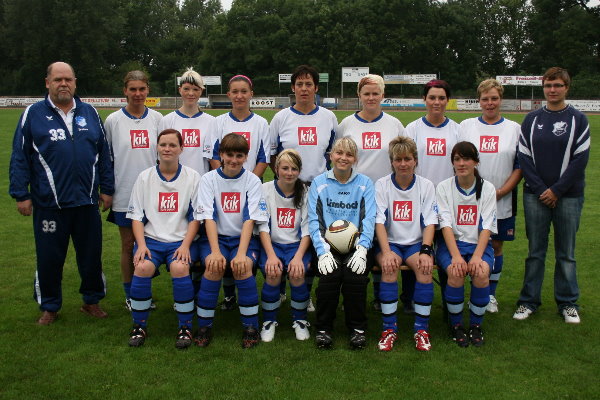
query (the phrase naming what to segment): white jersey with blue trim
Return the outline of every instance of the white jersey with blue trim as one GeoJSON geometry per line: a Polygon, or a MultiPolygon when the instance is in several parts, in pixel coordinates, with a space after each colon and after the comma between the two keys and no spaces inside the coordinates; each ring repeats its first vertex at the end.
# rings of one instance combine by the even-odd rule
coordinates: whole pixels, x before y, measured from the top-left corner
{"type": "Polygon", "coordinates": [[[328,154],[334,141],[338,125],[336,116],[328,109],[318,106],[306,115],[291,107],[281,110],[274,116],[270,124],[271,140],[271,154],[276,155],[284,149],[291,148],[297,150],[303,160],[303,167],[299,177],[303,181],[310,183],[318,175],[325,171],[329,160],[328,154]]]}
{"type": "Polygon", "coordinates": [[[302,207],[298,209],[294,207],[294,198],[285,196],[273,180],[262,185],[264,195],[267,202],[270,217],[268,224],[260,224],[258,231],[270,233],[272,242],[280,244],[287,244],[296,243],[300,241],[302,237],[309,235],[308,222],[308,191],[305,190],[302,201],[302,207]]]}
{"type": "Polygon", "coordinates": [[[403,189],[397,184],[394,172],[378,180],[375,185],[377,209],[376,223],[385,225],[389,242],[401,245],[411,245],[422,241],[424,227],[431,225],[436,225],[438,221],[437,206],[434,186],[432,182],[427,179],[417,175],[413,175],[413,180],[407,188],[403,189]]]}
{"type": "Polygon", "coordinates": [[[127,112],[125,107],[110,114],[106,119],[105,124],[106,138],[113,155],[115,182],[115,192],[113,197],[112,210],[118,212],[126,212],[133,187],[139,174],[146,169],[156,165],[157,151],[157,136],[162,114],[154,110],[147,108],[141,118],[137,118],[127,112]]]}
{"type": "Polygon", "coordinates": [[[201,111],[191,117],[189,117],[177,110],[170,113],[163,118],[159,128],[159,132],[165,129],[176,129],[182,134],[184,145],[184,150],[179,157],[182,164],[192,168],[202,176],[210,170],[208,162],[211,155],[210,138],[215,128],[214,123],[216,118],[211,115],[201,111]]]}
{"type": "Polygon", "coordinates": [[[270,158],[271,146],[268,121],[259,115],[252,113],[245,119],[240,121],[230,112],[217,116],[216,119],[216,126],[210,139],[212,159],[216,160],[220,160],[219,151],[220,140],[228,133],[235,133],[244,137],[249,145],[249,151],[247,160],[244,164],[245,169],[252,172],[258,163],[268,163],[270,158]]]}
{"type": "Polygon", "coordinates": [[[262,192],[262,185],[259,178],[251,172],[244,169],[235,177],[229,177],[224,174],[222,168],[218,168],[207,173],[201,179],[200,188],[194,212],[194,218],[198,220],[214,220],[217,225],[218,234],[233,237],[240,237],[243,223],[248,220],[253,220],[258,224],[268,222],[268,208],[262,192]]]}
{"type": "Polygon", "coordinates": [[[144,226],[144,235],[152,239],[166,243],[171,243],[183,240],[187,232],[188,224],[192,219],[192,207],[198,192],[200,177],[196,171],[180,164],[178,171],[174,178],[169,181],[161,174],[158,166],[151,167],[143,171],[139,176],[134,185],[126,218],[143,222],[146,218],[147,222],[144,226]]]}
{"type": "MultiPolygon", "coordinates": [[[[480,163],[477,168],[481,176],[492,183],[496,189],[500,189],[514,170],[519,168],[517,157],[517,150],[520,133],[520,125],[513,121],[502,118],[495,124],[488,124],[479,117],[467,119],[461,122],[460,127],[459,141],[467,141],[473,143],[477,148],[479,152],[480,163]]],[[[498,219],[510,218],[514,215],[512,194],[508,194],[497,201],[498,219]]]]}
{"type": "Polygon", "coordinates": [[[480,231],[484,229],[490,230],[492,234],[497,234],[496,195],[494,186],[489,182],[484,179],[481,194],[479,201],[476,197],[475,185],[467,191],[463,190],[459,185],[456,177],[451,177],[441,182],[436,188],[436,195],[438,207],[439,219],[440,228],[449,227],[453,229],[455,240],[477,245],[480,231]]]}
{"type": "Polygon", "coordinates": [[[415,173],[428,179],[436,186],[442,181],[454,175],[452,164],[450,158],[452,149],[458,141],[459,131],[459,124],[448,118],[440,125],[436,127],[427,121],[425,117],[422,117],[408,124],[405,130],[405,134],[416,142],[418,153],[418,164],[415,173]]]}
{"type": "Polygon", "coordinates": [[[382,111],[380,116],[370,122],[362,119],[357,112],[343,119],[336,134],[336,139],[348,136],[356,142],[358,149],[358,160],[356,166],[356,172],[366,175],[375,183],[379,179],[388,174],[390,170],[390,166],[388,150],[390,141],[399,136],[404,136],[404,127],[398,119],[382,111]]]}

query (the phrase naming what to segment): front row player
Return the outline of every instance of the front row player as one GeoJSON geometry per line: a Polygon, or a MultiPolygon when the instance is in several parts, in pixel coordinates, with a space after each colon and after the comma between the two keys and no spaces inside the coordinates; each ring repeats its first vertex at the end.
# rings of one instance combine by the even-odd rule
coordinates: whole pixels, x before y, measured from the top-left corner
{"type": "Polygon", "coordinates": [[[179,164],[179,157],[183,150],[183,138],[177,130],[167,129],[158,134],[158,147],[159,165],[147,169],[141,172],[134,185],[129,203],[127,218],[132,219],[132,228],[135,239],[134,256],[133,260],[135,268],[131,286],[131,308],[134,325],[129,337],[129,345],[135,347],[143,345],[147,335],[147,322],[152,301],[152,278],[160,264],[166,264],[172,277],[175,306],[179,321],[179,330],[177,336],[176,347],[183,350],[192,344],[191,330],[194,308],[194,291],[189,272],[189,264],[196,259],[193,242],[201,223],[192,219],[192,202],[197,194],[200,177],[198,173],[192,169],[179,164]],[[147,218],[147,223],[142,222],[147,218]]]}
{"type": "Polygon", "coordinates": [[[198,332],[194,340],[199,347],[208,347],[212,337],[212,326],[222,279],[227,268],[231,268],[238,292],[238,302],[243,326],[242,347],[247,348],[253,347],[259,343],[258,318],[258,294],[253,270],[259,254],[258,240],[252,236],[254,223],[264,223],[268,221],[268,212],[266,202],[263,198],[260,179],[256,175],[242,168],[249,151],[248,143],[245,138],[232,132],[223,137],[220,146],[221,167],[206,174],[201,178],[200,189],[195,210],[195,218],[205,222],[206,236],[200,239],[200,256],[205,268],[197,298],[198,332]]]}
{"type": "Polygon", "coordinates": [[[307,309],[310,297],[305,278],[305,274],[311,260],[310,243],[308,228],[308,217],[307,190],[305,184],[298,178],[302,168],[302,161],[298,152],[292,149],[285,149],[277,157],[275,163],[275,180],[263,184],[263,191],[269,208],[270,220],[269,224],[260,224],[259,231],[262,248],[259,264],[265,278],[261,296],[262,300],[263,325],[261,333],[261,341],[268,342],[273,340],[277,323],[277,312],[281,304],[280,293],[280,285],[286,274],[289,276],[291,291],[291,308],[295,333],[297,340],[306,340],[310,338],[307,319],[307,309]]]}
{"type": "Polygon", "coordinates": [[[490,241],[491,234],[497,234],[496,203],[496,191],[494,185],[481,178],[476,167],[479,162],[479,153],[472,143],[463,141],[456,144],[452,149],[451,158],[455,176],[441,182],[437,186],[437,200],[439,212],[439,222],[444,240],[439,242],[436,254],[438,265],[446,271],[448,279],[444,294],[449,314],[453,339],[460,347],[467,347],[470,343],[477,347],[485,344],[481,325],[489,300],[489,273],[494,261],[494,253],[490,241]],[[471,276],[470,315],[469,338],[466,334],[462,324],[462,316],[464,301],[464,280],[467,275],[471,276]]]}
{"type": "Polygon", "coordinates": [[[365,330],[367,325],[366,310],[366,290],[368,282],[367,253],[372,244],[376,210],[373,184],[367,176],[354,172],[353,167],[357,160],[357,145],[350,137],[343,137],[334,143],[330,155],[333,169],[317,176],[312,183],[309,194],[309,228],[312,241],[318,257],[318,269],[321,276],[316,292],[317,296],[316,321],[316,343],[319,348],[331,348],[333,344],[332,332],[341,289],[343,297],[346,325],[350,333],[350,346],[354,349],[364,348],[366,344],[365,330]],[[356,225],[360,233],[355,249],[345,256],[333,254],[329,245],[324,238],[325,231],[335,220],[347,220],[356,225]]]}
{"type": "Polygon", "coordinates": [[[397,338],[398,272],[403,262],[417,274],[414,295],[415,318],[414,327],[414,339],[417,350],[428,352],[431,348],[428,331],[429,319],[434,293],[432,278],[433,260],[433,252],[432,245],[436,224],[438,220],[435,197],[435,189],[432,182],[425,178],[414,174],[417,163],[418,152],[415,142],[410,138],[401,136],[392,140],[389,145],[389,156],[394,173],[379,179],[375,184],[377,211],[375,230],[379,244],[376,248],[376,260],[382,268],[382,280],[380,286],[380,296],[383,319],[383,331],[377,347],[383,351],[391,351],[397,338]]]}

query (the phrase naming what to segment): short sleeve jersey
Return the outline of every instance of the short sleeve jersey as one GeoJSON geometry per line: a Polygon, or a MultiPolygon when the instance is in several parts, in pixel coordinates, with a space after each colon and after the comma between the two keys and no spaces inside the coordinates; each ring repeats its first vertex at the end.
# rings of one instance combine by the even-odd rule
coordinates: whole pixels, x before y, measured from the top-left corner
{"type": "Polygon", "coordinates": [[[271,146],[268,122],[262,117],[256,114],[252,113],[246,119],[239,121],[231,112],[216,116],[216,127],[210,139],[211,147],[212,159],[216,160],[220,160],[219,151],[220,142],[223,137],[229,133],[235,133],[244,137],[248,143],[249,147],[249,151],[247,160],[244,164],[244,168],[249,171],[253,171],[258,163],[268,163],[270,158],[271,146]]]}
{"type": "Polygon", "coordinates": [[[358,161],[356,167],[357,172],[366,175],[374,182],[389,173],[390,169],[388,150],[390,141],[397,137],[404,135],[404,127],[398,119],[384,112],[374,120],[370,122],[359,117],[358,112],[343,119],[336,134],[336,139],[347,136],[352,138],[356,142],[358,149],[358,161]]]}
{"type": "Polygon", "coordinates": [[[161,174],[158,166],[151,167],[141,173],[135,183],[132,193],[127,214],[127,218],[138,221],[143,221],[145,217],[148,221],[144,226],[144,235],[152,239],[166,243],[171,243],[183,240],[187,232],[188,223],[192,218],[192,205],[197,194],[200,178],[198,173],[189,167],[179,165],[178,171],[174,178],[169,181],[161,174]]]}
{"type": "Polygon", "coordinates": [[[489,182],[484,180],[481,195],[479,200],[476,199],[476,195],[475,184],[468,192],[460,187],[456,177],[451,177],[441,182],[436,189],[436,193],[439,215],[439,224],[441,228],[448,227],[452,228],[456,240],[472,244],[477,244],[480,231],[484,229],[490,230],[492,234],[497,234],[496,200],[495,187],[489,182]]]}
{"type": "Polygon", "coordinates": [[[401,245],[411,245],[422,241],[422,231],[425,226],[438,224],[437,206],[435,196],[435,189],[431,181],[417,175],[413,175],[413,180],[406,189],[402,189],[396,182],[395,174],[393,173],[378,180],[375,185],[377,209],[376,223],[385,225],[389,242],[401,245]]]}
{"type": "Polygon", "coordinates": [[[303,161],[303,167],[299,177],[302,181],[311,182],[318,175],[325,171],[329,160],[328,154],[335,138],[335,133],[338,127],[336,116],[329,110],[318,106],[306,115],[291,107],[282,110],[273,117],[270,126],[272,155],[276,155],[284,149],[292,148],[298,151],[303,161]]]}
{"type": "Polygon", "coordinates": [[[236,177],[229,177],[223,173],[222,167],[209,172],[202,177],[197,201],[194,212],[194,218],[198,220],[214,220],[217,225],[218,234],[231,237],[240,237],[243,223],[248,220],[253,220],[259,224],[268,222],[268,208],[262,192],[262,185],[259,178],[252,173],[243,169],[236,177]]]}
{"type": "MultiPolygon", "coordinates": [[[[520,131],[520,125],[515,122],[503,118],[495,124],[488,124],[479,117],[463,120],[460,125],[459,141],[469,141],[476,146],[479,152],[480,163],[477,168],[481,176],[492,183],[496,189],[500,189],[515,169],[519,168],[517,157],[517,150],[520,131]]],[[[503,219],[508,218],[514,215],[513,205],[517,206],[511,193],[499,199],[497,203],[498,218],[503,219]]]]}
{"type": "Polygon", "coordinates": [[[211,133],[215,129],[214,124],[215,117],[203,112],[199,112],[193,116],[189,117],[177,110],[165,116],[161,122],[159,132],[165,129],[176,129],[182,134],[184,145],[184,150],[180,156],[180,162],[198,172],[201,176],[209,171],[208,159],[210,159],[210,151],[211,147],[209,138],[211,133]]]}
{"type": "Polygon", "coordinates": [[[141,118],[134,117],[123,108],[110,114],[106,119],[105,124],[106,138],[113,155],[115,182],[115,192],[113,198],[112,209],[117,212],[127,212],[132,189],[139,174],[146,169],[156,164],[157,152],[157,136],[162,114],[154,110],[147,108],[141,118]]]}
{"type": "Polygon", "coordinates": [[[276,184],[276,181],[271,181],[263,184],[263,191],[269,210],[269,224],[260,224],[259,231],[269,233],[273,242],[281,244],[286,244],[297,243],[303,237],[309,235],[308,224],[308,200],[307,191],[303,193],[302,207],[298,209],[294,207],[294,197],[286,197],[276,184]]]}
{"type": "Polygon", "coordinates": [[[436,127],[429,123],[424,116],[423,117],[408,124],[404,133],[416,142],[418,153],[418,165],[415,172],[419,175],[429,179],[436,186],[442,181],[454,175],[450,157],[452,149],[458,140],[459,130],[459,124],[448,118],[440,125],[436,127]]]}

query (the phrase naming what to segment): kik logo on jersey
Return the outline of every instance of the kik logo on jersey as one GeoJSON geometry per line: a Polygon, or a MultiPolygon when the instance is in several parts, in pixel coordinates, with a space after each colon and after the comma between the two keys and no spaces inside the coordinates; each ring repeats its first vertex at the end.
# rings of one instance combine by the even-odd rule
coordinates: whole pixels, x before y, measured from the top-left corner
{"type": "Polygon", "coordinates": [[[499,140],[499,136],[481,136],[480,139],[480,147],[479,151],[482,153],[496,153],[498,152],[499,140]]]}
{"type": "Polygon", "coordinates": [[[363,132],[362,135],[363,149],[367,150],[376,149],[381,149],[381,132],[363,132]]]}
{"type": "Polygon", "coordinates": [[[248,145],[249,149],[250,148],[250,144],[251,134],[250,132],[232,132],[239,135],[243,137],[247,141],[248,145]]]}
{"type": "Polygon", "coordinates": [[[277,208],[277,223],[279,228],[294,228],[295,223],[296,209],[288,208],[277,208]]]}
{"type": "Polygon", "coordinates": [[[158,212],[178,212],[178,192],[159,192],[159,201],[158,212]]]}
{"type": "Polygon", "coordinates": [[[412,201],[393,201],[393,221],[402,221],[411,222],[413,219],[413,212],[412,201]]]}
{"type": "Polygon", "coordinates": [[[200,130],[198,129],[182,129],[183,143],[183,147],[200,147],[200,130]]]}
{"type": "Polygon", "coordinates": [[[131,145],[132,149],[141,148],[149,148],[149,140],[148,131],[146,130],[130,130],[131,145]]]}
{"type": "Polygon", "coordinates": [[[477,205],[458,205],[457,221],[457,225],[476,225],[477,215],[477,205]]]}
{"type": "Polygon", "coordinates": [[[430,156],[446,156],[446,138],[427,138],[427,145],[426,154],[430,156]]]}
{"type": "Polygon", "coordinates": [[[240,192],[222,192],[221,195],[221,206],[224,213],[240,213],[240,192]]]}
{"type": "Polygon", "coordinates": [[[317,136],[316,127],[298,127],[298,145],[317,145],[317,136]]]}

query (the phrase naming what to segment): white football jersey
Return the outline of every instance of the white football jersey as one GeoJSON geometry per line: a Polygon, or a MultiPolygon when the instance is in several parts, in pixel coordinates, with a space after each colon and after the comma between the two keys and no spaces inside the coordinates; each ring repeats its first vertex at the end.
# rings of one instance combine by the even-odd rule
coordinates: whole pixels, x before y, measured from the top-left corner
{"type": "Polygon", "coordinates": [[[219,151],[220,140],[228,133],[236,133],[243,136],[249,144],[249,151],[247,160],[244,164],[245,169],[252,172],[258,163],[268,163],[270,159],[271,146],[269,128],[268,122],[262,117],[252,112],[249,117],[241,121],[235,118],[231,112],[216,116],[216,127],[210,139],[212,159],[216,160],[220,160],[219,151]]]}
{"type": "Polygon", "coordinates": [[[283,244],[298,243],[302,237],[309,235],[308,224],[308,196],[306,190],[303,195],[302,208],[297,210],[294,206],[294,199],[284,195],[274,181],[263,183],[263,191],[269,210],[269,223],[260,224],[258,231],[270,233],[272,242],[283,244]]]}
{"type": "Polygon", "coordinates": [[[438,221],[434,184],[425,178],[415,175],[411,184],[404,190],[397,184],[394,172],[378,180],[375,185],[377,209],[376,223],[385,225],[389,242],[401,245],[411,245],[422,241],[422,233],[424,228],[429,225],[436,225],[438,221]]]}
{"type": "MultiPolygon", "coordinates": [[[[498,189],[502,187],[515,168],[518,168],[517,153],[518,142],[520,133],[520,125],[515,122],[503,118],[495,124],[488,124],[479,117],[467,119],[461,122],[460,127],[459,141],[468,141],[474,144],[479,152],[480,163],[477,168],[483,178],[489,181],[498,189]]],[[[500,199],[497,203],[498,219],[508,218],[514,215],[512,194],[508,194],[500,199]]]]}
{"type": "Polygon", "coordinates": [[[165,116],[161,122],[159,132],[165,129],[176,129],[182,134],[184,145],[184,149],[179,158],[181,163],[196,170],[201,176],[209,171],[209,166],[208,161],[211,155],[210,148],[210,140],[208,140],[215,128],[214,124],[215,120],[213,116],[201,111],[192,117],[189,117],[177,110],[165,116]]]}
{"type": "Polygon", "coordinates": [[[404,135],[404,127],[398,119],[384,112],[382,112],[378,118],[370,122],[360,118],[357,112],[343,119],[336,134],[336,139],[347,136],[351,137],[356,142],[358,149],[358,160],[356,166],[356,172],[366,175],[375,183],[379,179],[384,176],[389,174],[391,168],[389,158],[388,150],[390,141],[397,137],[404,135]]]}
{"type": "Polygon", "coordinates": [[[405,134],[416,142],[418,153],[418,164],[415,173],[428,179],[436,186],[442,181],[454,175],[452,164],[450,157],[452,149],[458,140],[459,132],[459,125],[451,119],[446,118],[445,122],[436,127],[430,124],[424,116],[406,125],[405,134]]]}
{"type": "Polygon", "coordinates": [[[328,154],[333,143],[338,126],[336,116],[328,109],[318,106],[308,114],[304,114],[291,107],[279,111],[273,118],[270,125],[271,139],[271,154],[275,155],[284,149],[291,148],[298,151],[303,161],[303,167],[299,177],[303,181],[310,183],[318,175],[325,171],[328,160],[328,154]]]}
{"type": "Polygon", "coordinates": [[[492,234],[497,234],[496,200],[495,187],[489,182],[484,180],[480,199],[477,201],[476,196],[475,185],[467,192],[460,187],[456,177],[451,177],[441,182],[436,189],[440,228],[449,227],[453,229],[455,240],[473,244],[477,244],[479,236],[479,232],[484,229],[490,230],[492,234]]]}
{"type": "Polygon", "coordinates": [[[166,243],[177,242],[183,240],[187,232],[188,224],[193,215],[192,206],[197,195],[200,176],[196,171],[180,164],[177,174],[172,180],[168,181],[161,174],[158,166],[151,167],[141,173],[135,183],[132,193],[126,218],[143,222],[145,216],[148,221],[144,226],[144,235],[158,241],[166,243]]]}
{"type": "Polygon", "coordinates": [[[268,208],[262,192],[262,185],[259,178],[252,173],[243,169],[238,176],[231,178],[223,174],[222,167],[207,173],[201,179],[200,188],[194,212],[195,219],[200,220],[210,219],[216,222],[219,235],[234,237],[240,237],[243,223],[248,220],[253,220],[258,224],[268,222],[268,208]]]}
{"type": "Polygon", "coordinates": [[[162,114],[154,110],[147,108],[141,118],[134,117],[123,108],[110,114],[104,124],[108,143],[112,150],[114,162],[115,188],[112,207],[113,211],[120,212],[127,212],[132,189],[139,174],[146,169],[156,164],[157,156],[157,136],[162,114]]]}

